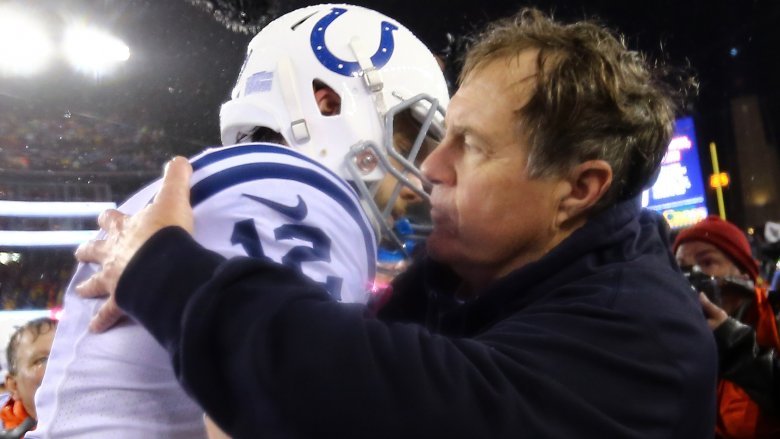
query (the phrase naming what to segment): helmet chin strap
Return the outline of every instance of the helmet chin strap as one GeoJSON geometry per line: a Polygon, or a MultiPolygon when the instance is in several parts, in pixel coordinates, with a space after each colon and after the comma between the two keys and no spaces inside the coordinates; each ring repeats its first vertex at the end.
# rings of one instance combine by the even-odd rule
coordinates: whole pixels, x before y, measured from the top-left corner
{"type": "Polygon", "coordinates": [[[309,141],[311,137],[300,103],[300,96],[297,89],[295,73],[290,61],[289,57],[280,57],[277,68],[282,98],[289,113],[291,122],[290,126],[294,143],[299,144],[304,143],[309,141]]]}

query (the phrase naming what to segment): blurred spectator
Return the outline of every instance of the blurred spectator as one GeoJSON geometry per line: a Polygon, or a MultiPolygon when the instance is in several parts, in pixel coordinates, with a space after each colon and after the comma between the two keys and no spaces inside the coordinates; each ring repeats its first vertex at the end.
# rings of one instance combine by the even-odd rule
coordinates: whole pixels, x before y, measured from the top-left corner
{"type": "Polygon", "coordinates": [[[759,269],[746,236],[736,226],[715,216],[711,216],[680,233],[672,245],[679,265],[689,272],[699,271],[714,278],[716,287],[710,298],[701,293],[700,298],[708,323],[713,330],[718,344],[720,368],[718,388],[718,415],[716,431],[719,438],[780,438],[780,361],[775,356],[780,348],[780,338],[778,334],[778,312],[770,303],[765,282],[758,275],[759,269]]]}
{"type": "MultiPolygon", "coordinates": [[[[0,380],[0,407],[5,406],[5,405],[10,398],[10,395],[7,388],[6,387],[5,382],[4,380],[0,380]]],[[[0,373],[3,373],[1,367],[0,369],[0,373]]]]}
{"type": "Polygon", "coordinates": [[[17,438],[21,437],[35,426],[36,412],[34,402],[34,396],[42,380],[54,337],[57,321],[45,317],[33,320],[18,328],[11,336],[7,348],[7,358],[9,370],[5,380],[6,387],[10,393],[10,399],[5,403],[0,411],[4,431],[0,433],[0,437],[7,438],[17,438]]]}

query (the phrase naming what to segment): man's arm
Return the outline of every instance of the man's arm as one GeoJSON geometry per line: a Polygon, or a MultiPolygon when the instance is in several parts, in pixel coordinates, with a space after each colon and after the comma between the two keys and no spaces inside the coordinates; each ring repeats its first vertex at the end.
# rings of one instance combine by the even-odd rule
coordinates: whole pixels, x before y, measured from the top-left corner
{"type": "Polygon", "coordinates": [[[724,310],[711,302],[704,294],[700,292],[699,299],[709,327],[713,330],[718,349],[720,377],[739,385],[761,409],[780,415],[780,362],[774,349],[763,349],[757,344],[755,329],[728,316],[724,310]]]}
{"type": "Polygon", "coordinates": [[[275,425],[258,425],[268,410],[274,410],[286,424],[296,427],[303,436],[348,437],[423,435],[432,437],[448,429],[457,437],[488,437],[493,429],[504,430],[519,417],[512,413],[514,405],[494,393],[485,376],[500,376],[494,356],[502,356],[485,345],[471,340],[452,340],[431,334],[418,325],[387,325],[368,316],[364,306],[336,303],[320,285],[277,263],[249,258],[224,259],[200,247],[180,228],[166,228],[152,237],[131,262],[119,283],[116,296],[120,307],[146,327],[170,353],[179,380],[221,427],[234,437],[252,437],[274,431],[275,425]],[[499,418],[494,426],[474,410],[476,404],[499,418]]]}
{"type": "Polygon", "coordinates": [[[716,328],[714,332],[718,347],[721,378],[729,380],[741,387],[762,409],[780,415],[780,361],[777,357],[774,349],[762,349],[757,344],[755,330],[751,327],[743,324],[730,317],[716,328]]]}
{"type": "MultiPolygon", "coordinates": [[[[433,437],[449,429],[454,436],[479,437],[498,431],[518,431],[517,406],[496,393],[485,377],[499,367],[492,358],[501,354],[474,340],[453,340],[433,335],[417,325],[387,325],[368,317],[364,306],[336,303],[320,285],[281,265],[248,257],[228,260],[199,246],[188,233],[192,227],[192,212],[188,202],[190,168],[185,159],[176,159],[168,165],[159,194],[152,203],[131,218],[114,211],[101,217],[100,226],[109,233],[106,241],[94,241],[80,248],[76,256],[83,262],[101,263],[103,270],[77,288],[85,296],[111,295],[108,303],[122,302],[122,307],[143,324],[170,353],[179,380],[223,429],[237,437],[254,437],[261,432],[273,436],[274,425],[257,425],[261,419],[283,419],[302,431],[322,436],[359,437],[374,436],[403,437],[405,431],[433,437]],[[490,416],[475,415],[475,404],[490,412],[490,416]],[[267,412],[276,410],[281,417],[267,417],[267,412]]],[[[97,316],[92,328],[100,331],[110,326],[119,315],[117,306],[97,316]]]]}

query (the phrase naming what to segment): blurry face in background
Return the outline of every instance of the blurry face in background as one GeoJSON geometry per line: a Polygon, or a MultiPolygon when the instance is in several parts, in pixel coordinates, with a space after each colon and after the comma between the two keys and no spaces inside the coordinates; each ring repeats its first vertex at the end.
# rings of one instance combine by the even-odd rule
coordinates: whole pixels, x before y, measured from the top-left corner
{"type": "MultiPolygon", "coordinates": [[[[749,279],[749,276],[741,272],[739,268],[733,263],[729,257],[714,245],[703,241],[688,241],[679,245],[675,256],[678,264],[682,267],[689,267],[698,266],[702,273],[718,278],[729,277],[736,277],[745,279],[749,279]]],[[[731,316],[747,298],[745,296],[730,294],[722,294],[722,308],[731,316]]]]}
{"type": "Polygon", "coordinates": [[[14,399],[21,402],[29,415],[37,419],[34,401],[35,394],[41,383],[49,356],[55,332],[56,325],[37,335],[29,330],[25,331],[20,339],[16,354],[16,373],[7,375],[6,384],[14,399]]]}
{"type": "MultiPolygon", "coordinates": [[[[420,125],[407,110],[394,117],[394,124],[393,141],[395,149],[404,157],[408,155],[419,132],[420,125]]],[[[393,206],[391,219],[398,219],[406,216],[408,211],[423,201],[409,186],[402,185],[398,197],[393,206]]],[[[382,208],[389,202],[398,181],[394,176],[388,174],[383,179],[374,198],[378,206],[382,208]]],[[[422,162],[436,146],[438,141],[427,135],[414,163],[418,168],[422,162]]],[[[423,185],[413,174],[406,174],[412,184],[421,189],[423,185]]],[[[402,166],[392,159],[391,160],[396,169],[403,172],[402,166]]]]}
{"type": "Polygon", "coordinates": [[[715,246],[709,243],[702,241],[689,241],[680,245],[676,253],[676,257],[677,261],[680,266],[698,266],[702,272],[710,276],[718,277],[733,276],[744,276],[733,262],[720,250],[715,246]]]}

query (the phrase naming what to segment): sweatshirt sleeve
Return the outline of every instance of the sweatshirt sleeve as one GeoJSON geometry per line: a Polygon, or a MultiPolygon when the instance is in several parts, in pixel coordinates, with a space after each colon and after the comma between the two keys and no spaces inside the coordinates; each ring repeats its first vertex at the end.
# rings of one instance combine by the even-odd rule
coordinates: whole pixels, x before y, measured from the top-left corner
{"type": "Polygon", "coordinates": [[[336,437],[434,437],[445,432],[452,437],[495,437],[493,429],[518,428],[510,425],[482,425],[474,410],[491,414],[484,421],[496,417],[513,420],[517,417],[494,390],[484,376],[471,376],[477,368],[496,367],[489,348],[469,340],[454,340],[428,333],[420,324],[385,324],[369,316],[364,305],[336,303],[321,287],[289,268],[263,260],[247,258],[226,259],[201,247],[181,228],[167,228],[157,233],[136,254],[120,280],[116,297],[121,308],[146,327],[170,354],[178,380],[220,426],[235,437],[261,437],[279,426],[258,423],[271,411],[303,436],[336,437]],[[478,380],[481,390],[467,390],[469,380],[478,380]],[[476,391],[482,395],[465,395],[476,391]]]}

